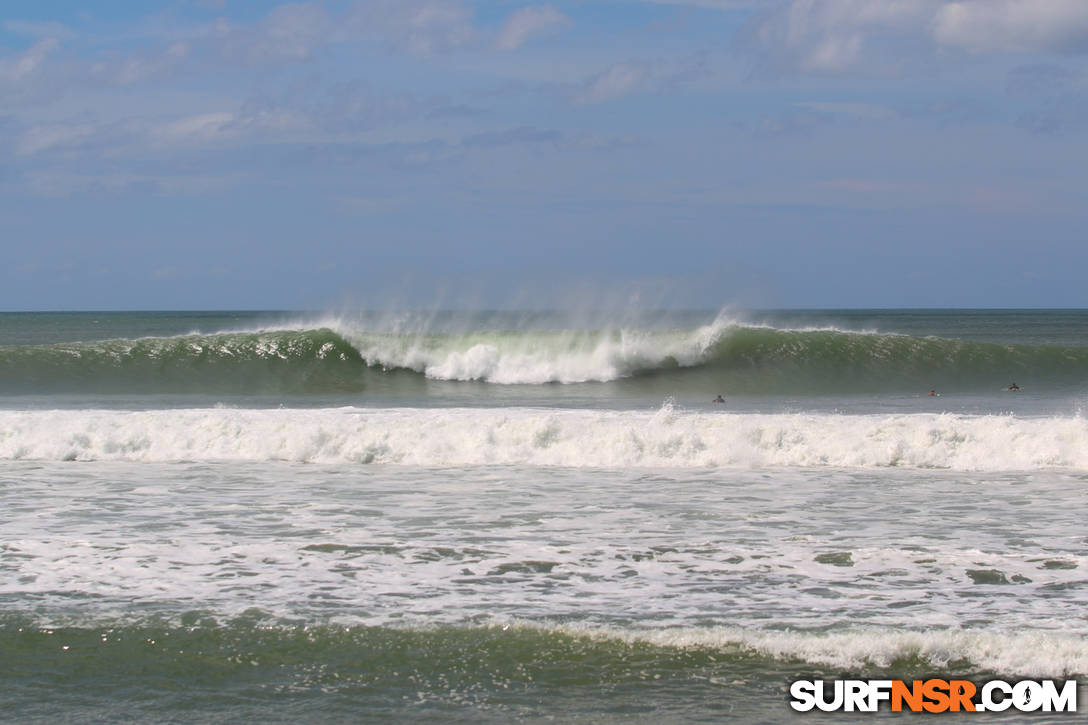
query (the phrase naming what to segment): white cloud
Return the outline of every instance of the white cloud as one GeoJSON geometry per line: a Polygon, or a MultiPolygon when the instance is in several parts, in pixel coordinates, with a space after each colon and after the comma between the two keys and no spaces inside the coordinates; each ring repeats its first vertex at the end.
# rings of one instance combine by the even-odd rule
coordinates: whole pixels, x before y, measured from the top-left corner
{"type": "Polygon", "coordinates": [[[191,45],[184,41],[177,41],[157,51],[143,54],[134,54],[122,59],[109,59],[96,62],[90,66],[91,76],[108,83],[120,85],[129,85],[149,80],[166,74],[182,65],[190,55],[191,45]]]}
{"type": "Polygon", "coordinates": [[[872,2],[868,0],[795,0],[770,16],[759,26],[758,37],[762,44],[773,53],[779,63],[806,71],[825,72],[843,71],[859,63],[867,49],[871,37],[884,34],[904,35],[922,33],[938,6],[940,0],[908,0],[896,2],[872,2]]]}
{"type": "Polygon", "coordinates": [[[248,52],[251,61],[274,60],[307,60],[315,52],[328,44],[335,25],[332,19],[321,7],[311,4],[291,4],[275,7],[259,26],[256,37],[248,52]]]}
{"type": "Polygon", "coordinates": [[[167,123],[154,130],[153,135],[170,142],[190,141],[197,142],[206,141],[223,135],[235,118],[234,114],[227,112],[218,112],[196,115],[183,118],[167,123]]]}
{"type": "Polygon", "coordinates": [[[614,99],[628,94],[643,87],[650,80],[651,74],[650,69],[643,63],[626,62],[614,65],[602,72],[588,79],[583,88],[576,96],[575,100],[580,103],[592,104],[614,99]]]}
{"type": "Polygon", "coordinates": [[[275,7],[263,20],[252,26],[233,25],[221,17],[203,28],[197,35],[223,57],[257,66],[272,63],[305,61],[333,42],[339,27],[323,8],[315,4],[288,4],[275,7]]]}
{"type": "Polygon", "coordinates": [[[379,37],[392,49],[425,56],[456,49],[467,45],[473,41],[476,34],[472,22],[472,11],[459,0],[371,0],[356,2],[345,18],[343,28],[346,32],[379,37]]]}
{"type": "Polygon", "coordinates": [[[617,63],[596,74],[591,75],[578,86],[572,95],[573,102],[577,104],[596,104],[616,99],[636,92],[662,92],[679,86],[706,73],[702,54],[697,55],[675,61],[661,60],[634,60],[617,63]]]}
{"type": "Polygon", "coordinates": [[[1088,51],[1088,2],[1082,0],[873,0],[792,0],[768,13],[757,26],[756,36],[772,65],[809,72],[839,73],[859,70],[875,72],[928,58],[940,47],[979,53],[1063,53],[1088,51]]]}
{"type": "Polygon", "coordinates": [[[977,52],[1072,52],[1088,50],[1088,3],[1083,0],[964,0],[945,4],[936,14],[933,34],[940,43],[977,52]]]}
{"type": "Polygon", "coordinates": [[[524,44],[529,38],[553,30],[570,25],[571,21],[568,17],[550,5],[525,7],[513,13],[504,24],[496,40],[496,46],[499,50],[512,51],[524,44]]]}
{"type": "Polygon", "coordinates": [[[90,137],[93,133],[93,128],[84,124],[67,125],[63,124],[38,125],[29,129],[21,136],[15,146],[15,151],[20,155],[30,155],[53,148],[65,146],[90,137]]]}
{"type": "Polygon", "coordinates": [[[9,58],[0,59],[0,79],[6,79],[12,81],[21,81],[26,79],[36,72],[42,65],[47,57],[51,53],[59,46],[59,42],[54,38],[47,38],[37,42],[23,53],[15,58],[9,58]]]}
{"type": "Polygon", "coordinates": [[[178,147],[189,148],[239,137],[243,132],[275,130],[274,124],[261,117],[242,116],[229,112],[209,112],[156,121],[136,117],[115,121],[104,121],[36,124],[29,127],[20,135],[14,146],[14,152],[22,157],[51,152],[56,156],[94,158],[117,158],[141,153],[151,148],[178,147]]]}

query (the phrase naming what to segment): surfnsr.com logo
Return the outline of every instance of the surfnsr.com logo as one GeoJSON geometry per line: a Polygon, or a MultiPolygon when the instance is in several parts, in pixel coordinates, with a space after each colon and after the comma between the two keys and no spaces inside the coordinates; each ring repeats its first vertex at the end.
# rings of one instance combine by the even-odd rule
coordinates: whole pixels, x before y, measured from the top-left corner
{"type": "Polygon", "coordinates": [[[875,712],[886,702],[894,713],[903,711],[939,713],[944,712],[999,712],[1011,709],[1022,712],[1077,712],[1077,680],[1058,681],[1050,680],[1007,682],[993,679],[979,685],[967,680],[933,679],[911,681],[863,679],[831,680],[797,680],[790,685],[790,705],[795,711],[806,712],[814,709],[822,711],[875,712]]]}

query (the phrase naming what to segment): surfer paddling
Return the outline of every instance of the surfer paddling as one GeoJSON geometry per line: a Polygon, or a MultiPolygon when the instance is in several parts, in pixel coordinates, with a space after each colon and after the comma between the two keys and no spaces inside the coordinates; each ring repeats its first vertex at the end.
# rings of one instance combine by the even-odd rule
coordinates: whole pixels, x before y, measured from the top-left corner
{"type": "Polygon", "coordinates": [[[1014,382],[1013,381],[1012,383],[1003,390],[1007,391],[1019,391],[1022,389],[1014,382]]]}
{"type": "Polygon", "coordinates": [[[716,398],[711,402],[715,403],[725,403],[725,401],[722,396],[719,393],[716,398]]]}

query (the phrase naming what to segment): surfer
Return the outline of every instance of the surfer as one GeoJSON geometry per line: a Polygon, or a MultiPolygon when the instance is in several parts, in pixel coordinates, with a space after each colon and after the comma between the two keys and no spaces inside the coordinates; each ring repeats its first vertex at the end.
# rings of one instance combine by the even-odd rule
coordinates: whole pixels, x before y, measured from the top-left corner
{"type": "Polygon", "coordinates": [[[716,398],[711,402],[715,403],[725,403],[725,401],[722,396],[719,393],[716,398]]]}
{"type": "Polygon", "coordinates": [[[928,394],[928,396],[933,397],[937,397],[939,393],[936,393],[935,389],[931,389],[928,394]]]}
{"type": "Polygon", "coordinates": [[[1010,385],[1005,388],[1006,391],[1017,391],[1021,390],[1020,386],[1019,386],[1014,382],[1013,381],[1010,385]]]}

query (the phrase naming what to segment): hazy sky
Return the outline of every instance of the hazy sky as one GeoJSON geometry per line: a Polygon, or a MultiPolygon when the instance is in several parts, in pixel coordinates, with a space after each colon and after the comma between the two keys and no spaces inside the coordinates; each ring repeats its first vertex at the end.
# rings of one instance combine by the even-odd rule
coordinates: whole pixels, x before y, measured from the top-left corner
{"type": "Polygon", "coordinates": [[[639,300],[650,305],[796,307],[1088,307],[1088,5],[1084,0],[593,0],[531,4],[509,0],[336,0],[290,4],[229,0],[14,2],[0,10],[0,309],[325,308],[344,306],[548,306],[580,299],[639,300]]]}

